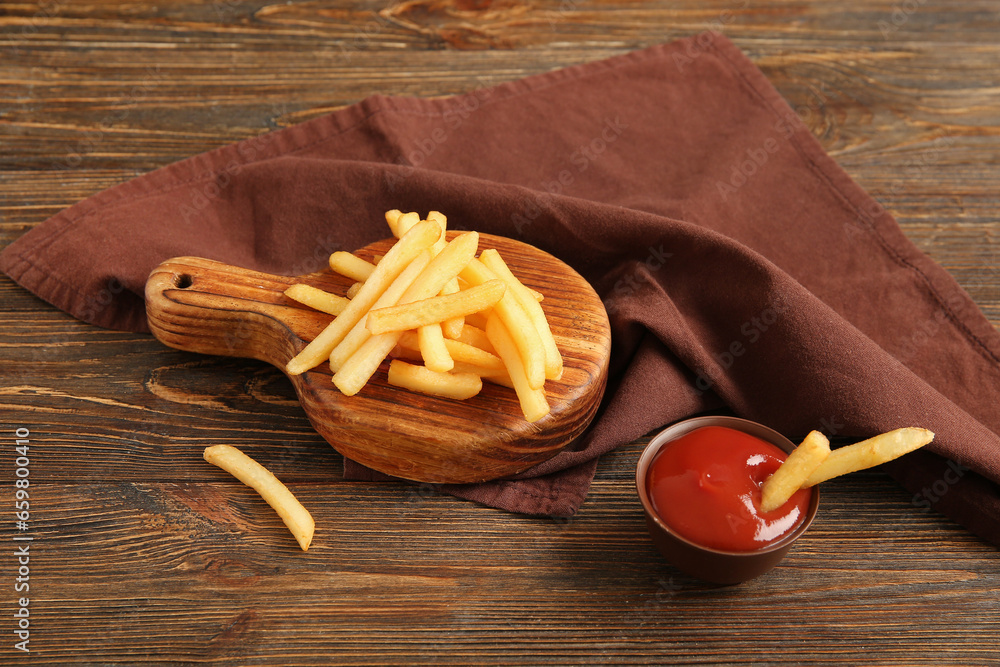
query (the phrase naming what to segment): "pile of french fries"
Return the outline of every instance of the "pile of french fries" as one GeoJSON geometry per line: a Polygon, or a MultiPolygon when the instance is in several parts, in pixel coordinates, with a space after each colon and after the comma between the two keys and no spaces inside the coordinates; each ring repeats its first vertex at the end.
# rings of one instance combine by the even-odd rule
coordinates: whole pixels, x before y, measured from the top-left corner
{"type": "Polygon", "coordinates": [[[479,234],[469,231],[446,241],[447,220],[443,214],[432,210],[423,220],[417,213],[389,210],[384,217],[397,242],[374,264],[347,252],[334,252],[330,258],[330,269],[355,281],[344,298],[304,284],[292,285],[285,293],[289,298],[334,316],[332,322],[285,366],[287,374],[298,375],[328,361],[333,372],[333,384],[347,397],[359,393],[385,359],[391,356],[387,382],[395,386],[454,399],[467,399],[480,393],[483,380],[513,388],[526,421],[535,422],[550,412],[543,383],[561,378],[564,363],[540,303],[542,296],[519,282],[495,248],[479,251],[479,234]]]}

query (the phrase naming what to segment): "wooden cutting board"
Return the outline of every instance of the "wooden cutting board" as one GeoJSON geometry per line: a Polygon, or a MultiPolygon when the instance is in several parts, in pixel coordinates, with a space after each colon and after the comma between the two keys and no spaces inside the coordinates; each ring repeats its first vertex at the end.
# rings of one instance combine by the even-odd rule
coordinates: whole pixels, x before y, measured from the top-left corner
{"type": "MultiPolygon", "coordinates": [[[[511,239],[481,234],[479,249],[496,248],[520,281],[543,294],[542,306],[564,360],[564,372],[560,381],[546,380],[545,389],[552,412],[534,424],[525,421],[513,389],[484,382],[482,393],[464,402],[416,393],[386,383],[386,362],[358,394],[347,398],[331,382],[332,373],[327,363],[290,379],[305,411],[317,431],[341,454],[385,474],[422,482],[443,483],[481,482],[515,474],[554,456],[586,429],[598,408],[606,383],[611,341],[609,323],[603,304],[590,285],[568,265],[539,249],[511,239]]],[[[282,294],[292,284],[301,282],[344,296],[352,281],[328,270],[297,277],[270,275],[196,257],[179,257],[164,262],[150,274],[146,287],[147,316],[152,333],[165,345],[192,352],[260,359],[284,370],[285,364],[329,323],[333,317],[299,304],[282,294]]],[[[368,260],[385,253],[396,239],[385,239],[354,253],[368,260]]]]}

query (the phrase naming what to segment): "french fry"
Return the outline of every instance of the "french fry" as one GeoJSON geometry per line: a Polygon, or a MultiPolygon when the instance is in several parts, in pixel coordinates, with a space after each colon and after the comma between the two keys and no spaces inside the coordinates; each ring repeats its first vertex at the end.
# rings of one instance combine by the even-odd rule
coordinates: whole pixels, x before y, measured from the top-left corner
{"type": "MultiPolygon", "coordinates": [[[[444,338],[444,343],[450,356],[456,363],[461,362],[475,366],[485,372],[490,371],[495,372],[504,371],[505,367],[499,357],[492,353],[475,346],[457,340],[444,338]]],[[[398,342],[399,347],[415,352],[419,355],[420,349],[417,334],[405,331],[398,342]]]]}
{"type": "Polygon", "coordinates": [[[428,394],[461,400],[470,398],[478,394],[482,388],[482,381],[479,376],[471,373],[443,373],[430,370],[423,366],[414,365],[395,358],[390,364],[388,372],[388,384],[428,394]]]}
{"type": "Polygon", "coordinates": [[[422,221],[416,212],[385,211],[386,223],[398,241],[372,263],[344,251],[330,255],[330,269],[355,280],[344,299],[304,285],[287,289],[288,297],[335,315],[334,321],[285,366],[290,375],[302,373],[327,359],[333,372],[333,384],[348,397],[362,389],[386,357],[392,355],[390,384],[450,397],[471,397],[480,391],[483,380],[514,389],[525,418],[535,422],[550,412],[543,385],[546,380],[561,377],[562,359],[540,305],[543,295],[519,282],[495,249],[476,259],[479,237],[475,232],[460,234],[447,243],[447,218],[438,211],[430,211],[422,221]],[[435,389],[442,381],[447,389],[435,389]]]}
{"type": "Polygon", "coordinates": [[[418,332],[418,343],[422,358],[426,367],[432,371],[445,373],[453,369],[454,363],[446,344],[440,324],[435,323],[419,327],[418,332]]]}
{"type": "Polygon", "coordinates": [[[430,211],[425,219],[438,223],[441,229],[441,235],[438,242],[437,249],[441,250],[447,242],[446,236],[447,226],[447,217],[437,211],[430,211]]]}
{"type": "MultiPolygon", "coordinates": [[[[401,272],[373,305],[373,309],[395,304],[431,260],[430,250],[424,250],[401,272]]],[[[330,353],[329,362],[332,371],[336,372],[351,355],[358,350],[361,346],[371,335],[365,325],[366,318],[362,317],[351,330],[334,348],[330,353]]]]}
{"type": "Polygon", "coordinates": [[[204,451],[203,456],[206,461],[223,469],[254,490],[274,509],[293,535],[303,551],[307,551],[314,535],[315,525],[313,518],[283,483],[274,476],[270,471],[235,447],[227,445],[208,446],[204,451]]]}
{"type": "Polygon", "coordinates": [[[351,302],[340,315],[286,365],[286,372],[290,375],[298,375],[318,365],[329,358],[331,352],[350,330],[368,311],[381,294],[417,255],[432,244],[437,238],[438,228],[435,223],[427,222],[415,226],[393,245],[351,302]]]}
{"type": "Polygon", "coordinates": [[[486,369],[476,365],[460,361],[456,361],[451,373],[460,373],[465,372],[474,374],[478,376],[485,382],[502,386],[510,389],[514,389],[513,383],[505,368],[500,370],[494,370],[486,369]]]}
{"type": "Polygon", "coordinates": [[[439,211],[429,211],[425,219],[436,221],[441,225],[442,229],[446,228],[447,221],[447,217],[439,211]]]}
{"type": "Polygon", "coordinates": [[[505,366],[519,400],[522,411],[527,421],[532,423],[537,421],[549,413],[550,409],[543,388],[532,388],[525,372],[523,360],[513,338],[498,314],[494,313],[489,319],[487,323],[486,333],[505,366]]]}
{"type": "MultiPolygon", "coordinates": [[[[398,303],[408,303],[438,294],[445,284],[457,275],[473,259],[478,246],[479,235],[475,232],[468,232],[454,238],[441,253],[435,256],[401,297],[398,303]]],[[[371,336],[334,374],[333,382],[344,394],[350,396],[356,394],[367,382],[381,363],[398,342],[401,332],[393,332],[371,336]]],[[[437,223],[426,222],[433,230],[437,223]]],[[[379,267],[389,259],[390,251],[379,267]]]]}
{"type": "Polygon", "coordinates": [[[507,288],[502,280],[494,280],[445,296],[437,296],[414,302],[379,308],[374,308],[368,313],[366,326],[371,333],[375,334],[416,329],[431,324],[441,323],[451,318],[478,312],[492,306],[503,296],[507,288]]]}
{"type": "MultiPolygon", "coordinates": [[[[494,312],[502,322],[516,345],[523,362],[524,373],[529,385],[533,389],[541,389],[545,380],[545,350],[537,330],[525,311],[509,289],[493,307],[494,312]]],[[[478,259],[473,259],[460,274],[471,286],[480,285],[498,277],[478,259]]],[[[490,335],[490,341],[495,343],[490,335]]]]}
{"type": "Polygon", "coordinates": [[[392,209],[385,212],[385,219],[393,236],[398,238],[402,235],[398,231],[398,219],[402,216],[402,212],[397,209],[392,209]]]}
{"type": "MultiPolygon", "coordinates": [[[[412,227],[421,221],[419,215],[415,212],[410,212],[400,215],[397,219],[397,228],[398,234],[397,238],[401,238],[412,227]]],[[[434,220],[436,228],[440,229],[440,225],[434,220]]]]}
{"type": "Polygon", "coordinates": [[[765,482],[762,488],[761,511],[770,512],[784,505],[802,485],[812,472],[816,470],[830,454],[829,440],[817,431],[811,431],[799,446],[794,449],[780,466],[765,482]]]}
{"type": "Polygon", "coordinates": [[[496,249],[486,249],[480,255],[480,261],[504,282],[526,313],[531,322],[537,331],[545,351],[545,379],[558,379],[562,376],[563,368],[562,358],[550,329],[547,319],[539,303],[525,286],[512,273],[496,249]]]}
{"type": "Polygon", "coordinates": [[[466,323],[463,327],[461,334],[455,340],[478,348],[492,354],[494,351],[490,342],[483,329],[466,323]]]}
{"type": "Polygon", "coordinates": [[[302,283],[298,283],[291,286],[284,291],[284,295],[293,300],[325,313],[338,316],[346,307],[351,300],[302,283]]]}
{"type": "MultiPolygon", "coordinates": [[[[449,318],[441,323],[443,333],[447,338],[456,339],[461,335],[462,329],[465,323],[465,316],[462,315],[449,318]]],[[[455,294],[460,292],[461,288],[456,278],[448,283],[442,290],[441,296],[445,296],[455,294]]]]}
{"type": "Polygon", "coordinates": [[[329,262],[330,269],[339,274],[357,281],[362,282],[366,281],[375,269],[375,265],[348,252],[342,251],[336,251],[330,255],[329,262]]]}
{"type": "Polygon", "coordinates": [[[881,434],[867,440],[833,450],[823,463],[810,474],[803,484],[803,488],[810,487],[837,476],[873,467],[900,457],[933,441],[934,433],[922,428],[907,427],[881,434]]]}
{"type": "Polygon", "coordinates": [[[465,318],[465,322],[470,325],[485,332],[486,324],[489,316],[492,312],[492,308],[481,312],[468,315],[465,318]]]}

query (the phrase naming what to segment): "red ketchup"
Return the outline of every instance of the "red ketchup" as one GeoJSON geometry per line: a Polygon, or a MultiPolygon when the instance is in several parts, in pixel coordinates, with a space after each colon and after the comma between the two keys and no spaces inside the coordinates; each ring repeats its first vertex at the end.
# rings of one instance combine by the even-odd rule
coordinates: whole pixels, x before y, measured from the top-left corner
{"type": "Polygon", "coordinates": [[[810,489],[799,490],[782,507],[768,513],[759,510],[762,485],[786,458],[786,453],[776,446],[740,431],[720,426],[707,426],[688,433],[662,447],[649,467],[646,485],[654,510],[674,531],[691,541],[707,547],[728,551],[751,551],[764,547],[790,532],[805,519],[811,495],[810,489]]]}

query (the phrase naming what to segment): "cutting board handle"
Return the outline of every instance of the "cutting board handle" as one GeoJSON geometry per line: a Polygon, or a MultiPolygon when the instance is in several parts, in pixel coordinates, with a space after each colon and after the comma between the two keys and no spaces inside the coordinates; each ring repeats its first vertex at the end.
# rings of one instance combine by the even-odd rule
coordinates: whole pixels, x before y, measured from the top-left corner
{"type": "Polygon", "coordinates": [[[262,273],[196,257],[179,257],[165,261],[152,271],[146,283],[145,298],[148,324],[154,336],[168,346],[187,351],[208,354],[254,358],[282,367],[304,344],[301,339],[302,329],[310,325],[302,320],[304,311],[287,300],[281,293],[297,279],[262,273]]]}

